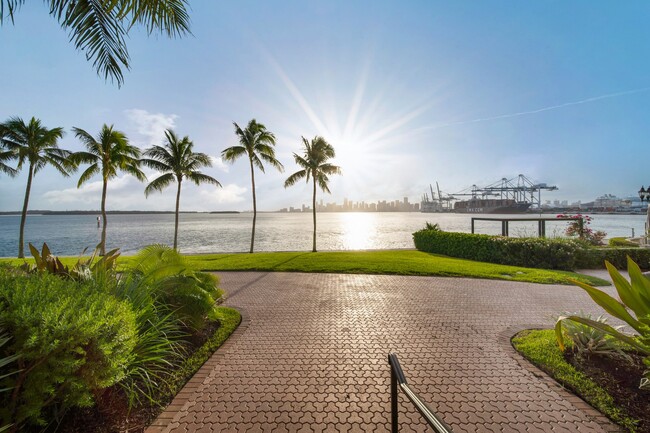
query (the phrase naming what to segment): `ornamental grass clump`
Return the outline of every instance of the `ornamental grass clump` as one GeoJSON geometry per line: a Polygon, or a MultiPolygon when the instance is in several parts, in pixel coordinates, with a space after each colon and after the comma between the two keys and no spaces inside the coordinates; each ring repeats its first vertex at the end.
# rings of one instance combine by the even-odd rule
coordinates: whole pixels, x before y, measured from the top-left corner
{"type": "Polygon", "coordinates": [[[628,272],[631,279],[629,283],[608,261],[606,266],[613,281],[621,301],[594,287],[577,281],[572,281],[586,291],[593,300],[612,316],[628,324],[638,334],[634,335],[628,335],[609,325],[595,320],[577,315],[560,316],[556,322],[555,331],[556,337],[561,350],[565,350],[563,327],[564,321],[573,321],[599,330],[624,343],[644,356],[644,364],[648,367],[640,383],[640,389],[650,389],[650,280],[644,276],[636,263],[628,257],[628,272]]]}

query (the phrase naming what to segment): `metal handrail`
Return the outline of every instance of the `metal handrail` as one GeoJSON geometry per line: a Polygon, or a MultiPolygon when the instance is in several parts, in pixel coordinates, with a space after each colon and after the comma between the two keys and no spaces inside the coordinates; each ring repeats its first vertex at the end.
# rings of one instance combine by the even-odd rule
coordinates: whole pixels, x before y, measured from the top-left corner
{"type": "Polygon", "coordinates": [[[398,433],[398,386],[411,402],[412,402],[428,424],[437,433],[452,433],[452,429],[434,413],[432,409],[426,404],[408,384],[396,354],[390,353],[388,356],[388,362],[391,368],[391,413],[392,433],[398,433]]]}

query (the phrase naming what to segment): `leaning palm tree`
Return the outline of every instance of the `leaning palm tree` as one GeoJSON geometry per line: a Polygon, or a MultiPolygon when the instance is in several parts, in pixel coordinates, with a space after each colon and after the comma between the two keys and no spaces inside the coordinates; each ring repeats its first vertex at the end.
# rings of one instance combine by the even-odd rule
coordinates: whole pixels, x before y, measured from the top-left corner
{"type": "Polygon", "coordinates": [[[312,202],[313,218],[313,247],[312,251],[316,253],[316,195],[317,185],[325,192],[330,193],[328,185],[329,179],[328,175],[341,174],[340,167],[331,164],[326,161],[335,156],[334,148],[323,137],[317,136],[310,141],[302,137],[304,148],[304,152],[302,156],[294,153],[295,162],[303,169],[293,174],[286,179],[284,186],[286,188],[305,178],[307,182],[313,177],[313,198],[312,202]]]}
{"type": "Polygon", "coordinates": [[[262,160],[267,162],[282,172],[284,168],[282,164],[276,159],[274,147],[276,143],[274,134],[266,130],[265,124],[257,123],[255,119],[252,119],[243,131],[237,123],[233,122],[235,128],[235,132],[239,139],[240,145],[230,147],[222,151],[222,158],[231,163],[243,155],[247,155],[249,160],[250,166],[252,187],[253,209],[253,218],[251,240],[250,253],[254,252],[254,245],[257,209],[256,206],[256,197],[254,167],[257,166],[263,173],[265,169],[262,160]]]}
{"type": "Polygon", "coordinates": [[[24,231],[28,206],[33,178],[44,166],[51,165],[66,177],[76,170],[76,166],[70,158],[71,152],[58,148],[58,141],[65,135],[62,127],[50,129],[43,126],[40,120],[32,117],[28,124],[18,117],[12,117],[0,126],[2,132],[0,140],[5,150],[3,152],[11,152],[5,158],[15,157],[18,161],[17,170],[21,169],[24,164],[28,164],[28,175],[24,201],[21,217],[18,254],[18,258],[24,258],[24,231]]]}
{"type": "Polygon", "coordinates": [[[144,153],[145,158],[141,160],[142,164],[163,174],[151,182],[145,189],[146,196],[155,191],[161,192],[175,180],[178,184],[176,196],[175,215],[175,224],[173,248],[177,250],[177,242],[179,219],[179,209],[182,179],[187,179],[198,185],[202,183],[210,183],[220,187],[220,183],[215,179],[197,170],[203,167],[211,167],[212,163],[209,156],[203,153],[193,151],[193,143],[187,135],[181,139],[169,128],[165,133],[166,141],[163,146],[154,146],[148,149],[144,153]]]}
{"type": "Polygon", "coordinates": [[[100,245],[100,254],[105,255],[107,221],[106,214],[106,201],[108,181],[117,176],[118,170],[132,175],[141,181],[145,181],[146,177],[140,169],[140,150],[136,147],[131,145],[124,133],[113,129],[113,125],[109,126],[104,124],[97,138],[80,128],[73,128],[76,136],[85,146],[88,152],[78,152],[74,154],[75,162],[91,164],[80,177],[77,185],[77,189],[95,175],[100,174],[103,182],[101,199],[102,231],[100,245]]]}
{"type": "MultiPolygon", "coordinates": [[[[51,16],[55,18],[63,29],[69,32],[70,40],[78,50],[85,52],[87,60],[92,60],[97,73],[103,75],[105,79],[115,80],[119,86],[124,82],[122,67],[129,69],[130,59],[126,44],[126,38],[131,28],[141,26],[150,34],[157,31],[170,37],[180,36],[189,33],[189,16],[186,8],[187,0],[116,0],[108,1],[86,0],[46,0],[45,3],[51,16]]],[[[26,0],[0,0],[0,26],[5,21],[14,22],[14,15],[26,0]]]]}

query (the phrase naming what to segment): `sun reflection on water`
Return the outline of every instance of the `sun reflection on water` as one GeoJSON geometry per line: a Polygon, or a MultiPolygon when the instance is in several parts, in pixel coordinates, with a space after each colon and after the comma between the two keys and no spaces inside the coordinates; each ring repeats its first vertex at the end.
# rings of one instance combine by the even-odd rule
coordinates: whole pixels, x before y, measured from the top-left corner
{"type": "Polygon", "coordinates": [[[373,242],[373,238],[377,236],[376,217],[371,213],[341,213],[340,216],[340,221],[343,233],[342,232],[343,249],[350,250],[359,250],[372,248],[373,242]]]}

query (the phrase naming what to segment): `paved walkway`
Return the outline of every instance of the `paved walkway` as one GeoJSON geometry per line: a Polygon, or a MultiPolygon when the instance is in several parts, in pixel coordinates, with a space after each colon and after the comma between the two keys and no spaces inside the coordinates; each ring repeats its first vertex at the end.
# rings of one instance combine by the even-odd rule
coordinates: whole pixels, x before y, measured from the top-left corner
{"type": "MultiPolygon", "coordinates": [[[[397,352],[409,383],[456,432],[593,432],[616,431],[613,425],[554,384],[534,368],[527,368],[507,343],[514,331],[532,325],[550,327],[553,315],[568,310],[599,311],[580,288],[497,281],[452,278],[246,272],[242,273],[221,273],[221,285],[229,294],[228,305],[241,308],[248,319],[217,353],[148,431],[173,432],[318,432],[325,431],[388,432],[390,420],[388,352],[397,352]]],[[[400,399],[400,431],[428,431],[417,412],[402,395],[400,399]]]]}

